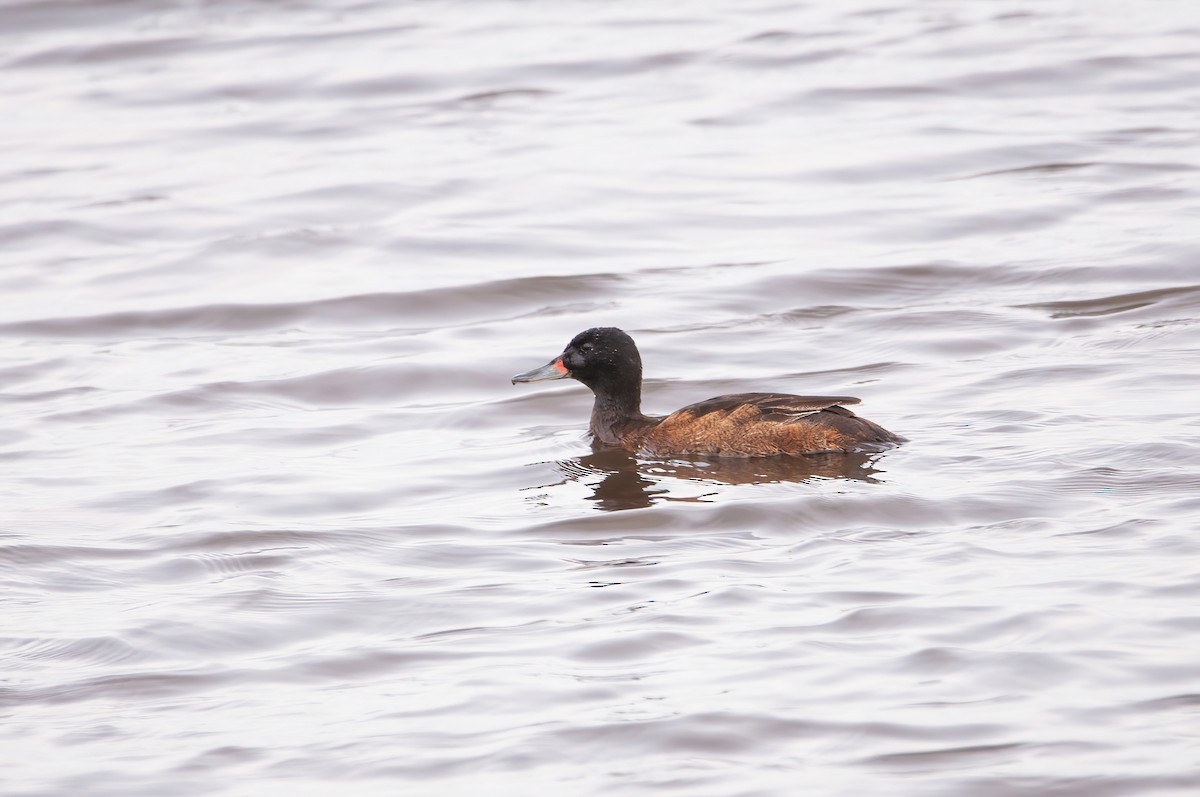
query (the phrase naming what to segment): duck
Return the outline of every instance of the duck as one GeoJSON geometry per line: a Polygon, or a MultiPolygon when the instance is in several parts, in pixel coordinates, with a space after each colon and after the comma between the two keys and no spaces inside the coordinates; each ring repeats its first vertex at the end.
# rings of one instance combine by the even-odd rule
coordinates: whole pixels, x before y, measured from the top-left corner
{"type": "Polygon", "coordinates": [[[718,396],[682,408],[666,416],[648,416],[641,412],[642,360],[632,336],[616,327],[595,327],[577,334],[559,355],[545,365],[511,377],[513,384],[572,378],[591,388],[595,398],[588,429],[596,448],[618,448],[647,458],[728,457],[754,457],[880,451],[898,444],[904,439],[845,408],[860,403],[860,399],[848,396],[804,396],[776,393],[742,393],[718,396]]]}

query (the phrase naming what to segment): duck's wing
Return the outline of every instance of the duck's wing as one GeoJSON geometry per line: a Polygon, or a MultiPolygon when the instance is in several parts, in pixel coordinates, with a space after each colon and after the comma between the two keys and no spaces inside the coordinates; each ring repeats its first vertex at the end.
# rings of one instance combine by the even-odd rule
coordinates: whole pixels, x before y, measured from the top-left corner
{"type": "Polygon", "coordinates": [[[768,393],[750,393],[721,396],[685,407],[663,419],[645,435],[639,450],[655,456],[702,455],[754,456],[855,450],[865,443],[884,443],[895,439],[890,433],[846,409],[844,405],[860,403],[858,398],[844,396],[802,396],[768,393]]]}
{"type": "Polygon", "coordinates": [[[843,406],[860,404],[860,398],[845,396],[805,396],[771,393],[745,393],[719,396],[687,406],[668,416],[668,420],[677,416],[695,419],[715,413],[727,415],[737,412],[748,419],[778,423],[785,423],[826,410],[842,411],[838,414],[854,415],[843,406]],[[751,414],[746,413],[748,407],[757,411],[751,414]]]}

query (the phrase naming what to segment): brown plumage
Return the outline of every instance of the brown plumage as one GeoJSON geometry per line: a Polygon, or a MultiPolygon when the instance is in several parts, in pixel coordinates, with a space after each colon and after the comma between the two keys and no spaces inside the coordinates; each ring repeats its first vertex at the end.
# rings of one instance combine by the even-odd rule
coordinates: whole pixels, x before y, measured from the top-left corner
{"type": "Polygon", "coordinates": [[[900,438],[842,406],[860,403],[858,398],[809,396],[768,393],[751,393],[720,396],[681,409],[665,417],[646,416],[639,410],[642,373],[640,356],[631,337],[617,328],[594,328],[575,337],[561,355],[544,367],[513,377],[513,383],[572,377],[589,386],[596,396],[589,429],[598,445],[616,447],[653,458],[695,455],[752,457],[792,454],[878,450],[900,442],[900,438]]]}

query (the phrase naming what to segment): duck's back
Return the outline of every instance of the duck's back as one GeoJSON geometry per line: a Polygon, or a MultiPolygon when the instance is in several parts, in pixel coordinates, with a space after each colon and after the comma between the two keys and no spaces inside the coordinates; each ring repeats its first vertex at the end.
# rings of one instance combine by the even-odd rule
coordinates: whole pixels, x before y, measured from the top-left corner
{"type": "Polygon", "coordinates": [[[721,396],[685,407],[666,417],[649,429],[636,447],[644,454],[657,457],[693,455],[734,456],[747,457],[828,452],[844,452],[876,448],[899,442],[899,438],[877,425],[856,415],[842,405],[859,403],[859,399],[851,397],[807,396],[767,393],[748,393],[721,396]]]}

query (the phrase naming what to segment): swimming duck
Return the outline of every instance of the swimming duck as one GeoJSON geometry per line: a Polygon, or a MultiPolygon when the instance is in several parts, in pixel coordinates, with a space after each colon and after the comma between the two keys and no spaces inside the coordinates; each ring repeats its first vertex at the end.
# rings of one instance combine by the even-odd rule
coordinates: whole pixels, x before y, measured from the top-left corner
{"type": "Polygon", "coordinates": [[[858,398],[843,396],[801,396],[772,393],[748,393],[719,396],[685,407],[667,416],[645,416],[641,411],[642,362],[633,338],[619,328],[599,327],[580,332],[555,359],[544,366],[512,377],[513,383],[573,378],[590,387],[595,397],[589,429],[597,445],[624,449],[648,457],[677,457],[693,455],[751,457],[791,454],[880,450],[902,439],[843,407],[861,402],[858,398]]]}

